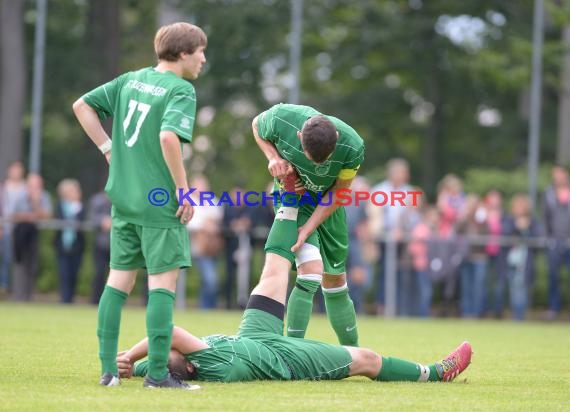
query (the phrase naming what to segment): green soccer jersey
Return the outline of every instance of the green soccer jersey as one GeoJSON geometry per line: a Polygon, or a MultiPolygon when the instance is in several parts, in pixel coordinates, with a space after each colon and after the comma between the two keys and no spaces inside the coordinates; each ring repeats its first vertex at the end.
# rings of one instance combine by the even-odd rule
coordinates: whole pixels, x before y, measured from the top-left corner
{"type": "Polygon", "coordinates": [[[171,131],[177,134],[181,142],[191,142],[196,108],[196,97],[193,85],[171,72],[160,73],[153,68],[145,68],[140,70],[126,73],[84,95],[83,100],[96,110],[100,118],[113,117],[112,138],[112,156],[106,190],[113,204],[113,214],[128,222],[144,226],[168,228],[180,225],[179,219],[174,216],[178,206],[175,185],[163,156],[159,138],[160,131],[171,131]],[[158,188],[166,192],[151,191],[158,188]],[[162,202],[166,203],[160,206],[154,205],[162,202]]]}
{"type": "Polygon", "coordinates": [[[274,144],[281,157],[288,161],[295,166],[306,189],[312,193],[324,192],[330,188],[338,177],[350,178],[354,176],[364,158],[364,142],[354,129],[341,120],[331,116],[326,116],[335,126],[339,133],[339,137],[334,151],[330,158],[320,164],[315,164],[306,157],[297,134],[308,119],[322,114],[312,108],[307,106],[287,104],[277,104],[258,116],[258,129],[260,137],[274,144]]]}
{"type": "Polygon", "coordinates": [[[202,338],[210,347],[186,355],[187,359],[197,368],[197,380],[230,382],[260,380],[291,380],[291,373],[286,363],[275,351],[261,342],[240,336],[213,335],[202,338]]]}
{"type": "MultiPolygon", "coordinates": [[[[195,366],[197,372],[196,379],[202,381],[234,382],[260,380],[288,380],[292,378],[290,370],[282,358],[271,348],[261,342],[244,337],[221,335],[217,334],[204,337],[202,340],[207,343],[210,347],[185,355],[187,360],[195,366]]],[[[142,360],[135,365],[134,376],[146,376],[149,360],[142,360]]]]}

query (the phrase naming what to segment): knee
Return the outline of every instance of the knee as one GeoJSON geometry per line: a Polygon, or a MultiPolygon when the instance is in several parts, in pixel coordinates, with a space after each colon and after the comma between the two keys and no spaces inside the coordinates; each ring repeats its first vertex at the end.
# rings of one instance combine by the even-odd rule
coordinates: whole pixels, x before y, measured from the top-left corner
{"type": "Polygon", "coordinates": [[[380,355],[369,349],[363,348],[352,348],[350,350],[353,360],[351,367],[351,376],[357,375],[366,376],[374,380],[381,370],[382,363],[382,359],[380,355]]]}
{"type": "Polygon", "coordinates": [[[311,274],[322,274],[324,270],[324,268],[322,260],[313,260],[304,263],[298,267],[298,272],[300,275],[311,274]]]}
{"type": "Polygon", "coordinates": [[[295,261],[299,272],[299,274],[322,274],[324,270],[323,263],[319,248],[309,243],[304,243],[301,247],[297,252],[295,261]]]}
{"type": "Polygon", "coordinates": [[[366,348],[361,348],[361,354],[365,362],[370,365],[375,365],[379,363],[381,363],[381,356],[374,351],[370,349],[366,348]]]}
{"type": "Polygon", "coordinates": [[[346,283],[346,274],[342,273],[344,274],[336,275],[325,274],[323,275],[322,286],[325,288],[335,288],[344,286],[346,283]]]}

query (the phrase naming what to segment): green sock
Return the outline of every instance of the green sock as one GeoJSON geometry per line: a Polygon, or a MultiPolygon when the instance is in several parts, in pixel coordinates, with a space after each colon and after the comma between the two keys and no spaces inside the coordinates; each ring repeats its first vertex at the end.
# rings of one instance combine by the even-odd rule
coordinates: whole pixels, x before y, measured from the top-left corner
{"type": "Polygon", "coordinates": [[[107,285],[105,287],[98,306],[98,321],[97,334],[99,341],[99,355],[101,362],[102,370],[102,374],[109,372],[118,377],[118,371],[116,359],[118,348],[118,340],[120,327],[122,307],[129,294],[107,285]]]}
{"type": "Polygon", "coordinates": [[[150,290],[146,315],[146,322],[148,338],[148,376],[153,379],[159,381],[165,379],[168,373],[167,365],[171,347],[172,331],[173,326],[172,321],[175,293],[168,290],[159,288],[150,290]]]}
{"type": "Polygon", "coordinates": [[[323,293],[325,300],[325,304],[328,318],[336,334],[341,345],[350,346],[358,346],[358,334],[356,320],[356,315],[353,303],[348,294],[348,287],[345,285],[341,287],[327,289],[323,288],[323,293]]]}
{"type": "Polygon", "coordinates": [[[426,366],[393,357],[382,357],[382,366],[379,374],[376,378],[377,381],[420,381],[424,382],[429,381],[439,381],[440,378],[437,372],[435,364],[426,366]]]}
{"type": "Polygon", "coordinates": [[[320,285],[321,275],[309,274],[307,275],[297,275],[296,284],[289,297],[287,305],[287,336],[291,337],[304,338],[312,311],[314,295],[320,285]]]}

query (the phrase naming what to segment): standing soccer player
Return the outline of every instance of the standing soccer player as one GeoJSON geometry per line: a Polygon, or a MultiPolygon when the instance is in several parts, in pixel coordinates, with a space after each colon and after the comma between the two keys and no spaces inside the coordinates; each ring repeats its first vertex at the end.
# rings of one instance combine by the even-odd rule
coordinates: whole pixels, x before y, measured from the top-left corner
{"type": "Polygon", "coordinates": [[[188,385],[169,375],[167,365],[172,335],[172,316],[176,282],[179,269],[191,265],[189,240],[185,225],[192,218],[193,209],[189,201],[183,198],[179,207],[178,188],[188,192],[187,178],[182,159],[182,144],[191,142],[196,108],[196,95],[193,85],[184,79],[196,79],[206,61],[204,52],[207,44],[207,37],[199,27],[186,23],[175,23],[159,29],[155,36],[154,47],[158,62],[157,66],[126,73],[86,94],[74,103],[73,110],[86,133],[105,156],[109,164],[109,178],[105,189],[113,203],[112,216],[110,274],[99,304],[98,321],[99,354],[102,365],[101,386],[116,386],[120,383],[116,361],[122,306],[134,286],[138,268],[147,267],[149,295],[146,317],[147,334],[149,339],[149,368],[143,386],[190,389],[188,385]],[[103,128],[100,118],[113,117],[112,141],[103,128]]]}
{"type": "Polygon", "coordinates": [[[314,295],[321,283],[328,317],[341,345],[358,346],[358,336],[354,306],[349,296],[346,280],[346,262],[348,247],[348,231],[344,208],[338,205],[337,189],[349,188],[364,158],[364,145],[362,139],[353,128],[335,117],[323,115],[311,107],[287,104],[278,104],[253,119],[252,130],[257,143],[267,158],[269,172],[274,178],[282,180],[294,170],[298,173],[300,182],[307,192],[295,206],[289,206],[278,202],[276,216],[265,247],[266,257],[263,273],[282,273],[285,277],[295,261],[298,273],[295,286],[288,301],[287,334],[292,337],[304,337],[312,310],[314,295]],[[309,195],[313,201],[306,201],[309,195]]]}

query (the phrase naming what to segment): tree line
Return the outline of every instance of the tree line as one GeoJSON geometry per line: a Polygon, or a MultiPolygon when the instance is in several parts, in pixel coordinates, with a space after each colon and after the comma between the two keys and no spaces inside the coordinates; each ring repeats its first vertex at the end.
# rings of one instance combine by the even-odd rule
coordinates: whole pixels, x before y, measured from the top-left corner
{"type": "MultiPolygon", "coordinates": [[[[440,176],[451,171],[472,180],[475,187],[505,182],[505,175],[526,165],[532,44],[532,0],[460,2],[440,0],[304,0],[303,19],[300,102],[336,116],[351,124],[364,137],[367,149],[362,171],[374,181],[383,177],[385,160],[402,156],[411,162],[413,181],[431,195],[440,176]]],[[[264,188],[268,178],[265,161],[256,148],[250,130],[251,117],[275,103],[287,101],[291,78],[289,73],[290,7],[289,0],[137,0],[57,0],[48,2],[42,158],[42,172],[50,189],[65,177],[78,177],[89,195],[102,187],[106,177],[106,163],[80,129],[70,110],[71,102],[84,92],[126,70],[154,64],[152,38],[157,26],[176,18],[202,26],[208,36],[207,69],[196,82],[199,112],[188,167],[193,172],[207,173],[216,189],[226,190],[236,181],[246,182],[253,190],[264,188]]],[[[30,120],[31,76],[34,50],[35,0],[0,0],[0,175],[11,160],[27,160],[30,120]]],[[[570,162],[570,5],[568,0],[546,0],[546,13],[540,157],[543,162],[570,162]]]]}

